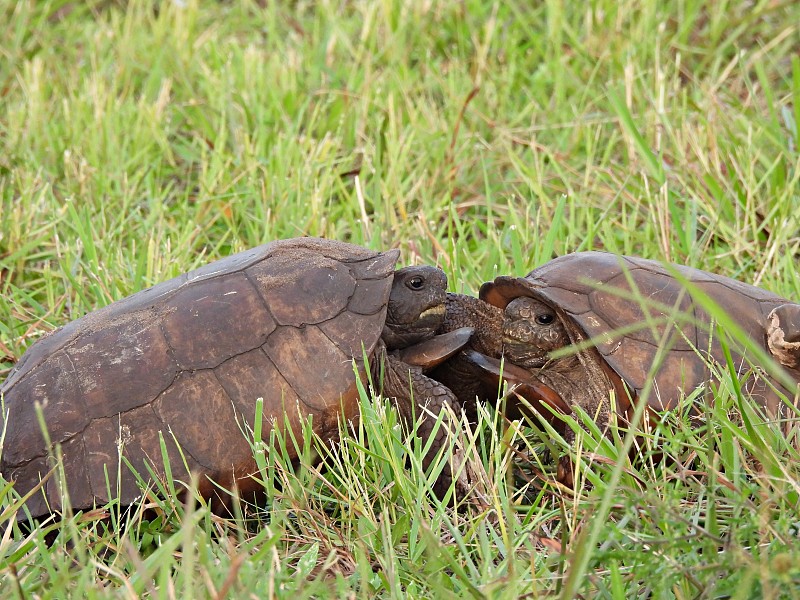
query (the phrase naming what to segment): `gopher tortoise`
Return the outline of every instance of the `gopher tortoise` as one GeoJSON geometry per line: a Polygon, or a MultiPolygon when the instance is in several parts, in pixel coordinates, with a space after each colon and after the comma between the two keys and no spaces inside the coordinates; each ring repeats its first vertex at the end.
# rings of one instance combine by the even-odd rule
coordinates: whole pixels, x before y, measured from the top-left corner
{"type": "MultiPolygon", "coordinates": [[[[434,267],[411,267],[394,271],[399,251],[377,252],[343,243],[308,237],[273,242],[220,260],[94,311],[32,344],[2,385],[4,442],[0,464],[0,472],[22,495],[35,488],[53,467],[54,448],[59,445],[66,482],[53,475],[26,502],[32,518],[63,510],[64,484],[73,510],[103,505],[118,494],[120,505],[129,505],[142,493],[126,461],[145,478],[149,468],[163,477],[162,438],[175,479],[189,481],[185,467],[199,474],[199,492],[220,507],[231,499],[217,490],[237,488],[242,497],[259,491],[252,448],[241,429],[253,426],[257,398],[263,398],[264,439],[268,441],[270,428],[290,428],[299,440],[306,417],[313,417],[313,431],[326,441],[338,438],[339,418],[354,419],[358,414],[358,389],[353,362],[363,382],[369,367],[375,381],[382,373],[382,395],[393,398],[405,421],[450,406],[458,413],[459,408],[450,390],[421,373],[463,346],[472,331],[462,330],[432,339],[444,316],[446,275],[434,267]],[[36,415],[39,406],[48,432],[44,436],[36,415]]],[[[417,431],[421,437],[429,436],[436,419],[428,416],[417,431]]],[[[446,467],[437,484],[439,493],[450,486],[451,471],[446,467]]],[[[441,426],[425,464],[446,440],[441,426]]]]}
{"type": "MultiPolygon", "coordinates": [[[[523,277],[500,276],[482,286],[479,299],[502,310],[501,322],[488,329],[492,338],[502,329],[501,344],[495,339],[483,343],[495,352],[464,351],[469,361],[483,370],[483,377],[496,391],[501,374],[538,414],[553,422],[552,414],[569,414],[576,404],[594,417],[602,429],[608,423],[610,391],[615,391],[617,415],[626,420],[632,416],[636,399],[651,385],[646,398],[650,414],[674,408],[680,399],[714,377],[712,365],[727,365],[723,346],[727,344],[745,392],[773,418],[796,416],[797,384],[800,379],[800,306],[765,290],[729,278],[683,266],[601,252],[581,252],[554,259],[523,277]],[[722,335],[706,308],[709,301],[727,315],[748,341],[742,344],[737,336],[722,335]],[[762,348],[775,364],[765,365],[753,348],[762,348]],[[501,366],[498,345],[506,364],[501,366]]],[[[561,461],[558,478],[569,486],[573,483],[568,461],[561,461]]],[[[475,336],[480,337],[487,327],[484,323],[475,336]]],[[[568,442],[574,433],[565,431],[568,442]]]]}

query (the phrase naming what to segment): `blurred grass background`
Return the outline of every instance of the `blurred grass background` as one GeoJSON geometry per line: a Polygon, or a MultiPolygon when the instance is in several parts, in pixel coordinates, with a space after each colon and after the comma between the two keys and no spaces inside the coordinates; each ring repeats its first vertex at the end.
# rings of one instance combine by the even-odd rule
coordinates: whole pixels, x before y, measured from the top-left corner
{"type": "MultiPolygon", "coordinates": [[[[0,1],[0,378],[36,338],[86,312],[224,255],[274,239],[312,234],[402,252],[402,263],[438,263],[449,275],[451,289],[471,293],[497,273],[523,274],[553,256],[577,250],[604,249],[697,266],[799,298],[800,211],[798,129],[800,118],[800,5],[791,1],[620,0],[509,2],[411,0],[262,2],[261,1],[0,1]]],[[[366,485],[356,501],[342,499],[370,474],[362,465],[405,450],[399,442],[377,457],[354,442],[343,449],[336,495],[315,468],[289,475],[260,528],[219,521],[199,509],[172,506],[162,520],[115,532],[81,518],[54,527],[59,541],[49,550],[43,543],[45,528],[25,534],[0,512],[0,587],[19,596],[207,596],[334,595],[368,597],[573,595],[612,597],[798,597],[797,451],[769,427],[759,435],[781,456],[790,456],[783,481],[766,480],[747,452],[755,444],[726,416],[731,391],[720,390],[719,428],[706,437],[680,421],[661,439],[692,472],[653,464],[625,482],[596,543],[578,544],[604,490],[601,483],[574,499],[503,488],[510,453],[496,427],[480,445],[497,484],[495,512],[452,515],[428,498],[398,470],[387,481],[410,494],[393,497],[366,485]]],[[[392,435],[391,417],[379,416],[364,435],[378,445],[392,435]]]]}

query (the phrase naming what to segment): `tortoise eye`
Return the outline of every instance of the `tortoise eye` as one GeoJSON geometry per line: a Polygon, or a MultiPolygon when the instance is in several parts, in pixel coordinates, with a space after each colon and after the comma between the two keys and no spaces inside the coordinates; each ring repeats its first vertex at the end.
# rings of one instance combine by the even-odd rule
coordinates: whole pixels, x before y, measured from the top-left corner
{"type": "Polygon", "coordinates": [[[535,320],[537,324],[544,325],[548,325],[553,323],[555,319],[554,315],[545,313],[545,314],[536,315],[535,320]]]}
{"type": "Polygon", "coordinates": [[[421,276],[416,276],[409,279],[406,283],[408,287],[414,290],[421,290],[424,286],[424,280],[421,276]]]}

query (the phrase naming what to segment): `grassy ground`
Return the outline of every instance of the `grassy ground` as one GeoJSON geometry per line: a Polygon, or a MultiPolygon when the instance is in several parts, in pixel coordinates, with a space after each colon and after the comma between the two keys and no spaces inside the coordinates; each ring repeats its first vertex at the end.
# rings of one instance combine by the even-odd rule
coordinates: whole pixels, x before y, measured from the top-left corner
{"type": "MultiPolygon", "coordinates": [[[[439,263],[449,275],[451,289],[471,293],[497,273],[523,274],[558,253],[596,248],[671,260],[754,282],[788,297],[800,298],[800,191],[800,102],[800,4],[790,1],[617,0],[520,2],[381,0],[368,2],[20,1],[0,0],[0,376],[42,334],[88,311],[221,256],[277,238],[316,234],[377,248],[400,247],[403,263],[439,263]]],[[[0,482],[0,590],[12,597],[365,597],[650,597],[705,598],[800,597],[800,455],[769,425],[744,428],[732,381],[723,379],[707,432],[674,416],[653,441],[675,459],[664,464],[602,461],[591,466],[594,488],[570,498],[535,476],[542,445],[533,431],[500,427],[491,411],[475,444],[476,462],[484,467],[489,507],[449,511],[427,496],[424,473],[405,467],[407,450],[391,414],[365,400],[366,424],[327,460],[328,469],[287,466],[277,451],[263,465],[281,484],[270,488],[269,510],[226,521],[213,516],[202,506],[161,501],[162,517],[107,528],[87,514],[26,532],[14,526],[12,495],[0,482]]],[[[622,445],[618,440],[595,451],[614,459],[622,445]]]]}

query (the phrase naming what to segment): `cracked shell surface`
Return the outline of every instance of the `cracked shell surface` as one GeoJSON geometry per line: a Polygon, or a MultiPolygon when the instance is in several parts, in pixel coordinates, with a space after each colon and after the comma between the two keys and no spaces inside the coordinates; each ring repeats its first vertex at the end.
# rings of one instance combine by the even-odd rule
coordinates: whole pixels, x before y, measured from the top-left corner
{"type": "Polygon", "coordinates": [[[17,481],[17,491],[23,495],[48,474],[54,444],[61,444],[66,481],[52,475],[26,505],[35,517],[60,508],[64,483],[74,509],[84,509],[107,502],[106,473],[112,490],[119,487],[123,506],[135,500],[141,493],[125,461],[145,475],[148,465],[163,476],[163,452],[167,453],[175,480],[188,481],[190,471],[199,472],[201,493],[213,491],[209,478],[229,490],[235,483],[243,494],[258,488],[250,477],[257,469],[241,428],[253,426],[257,398],[264,398],[264,439],[268,439],[270,427],[291,428],[299,439],[304,418],[312,416],[315,431],[324,438],[335,438],[339,413],[350,419],[357,415],[357,390],[352,361],[364,372],[362,346],[369,358],[380,340],[398,251],[378,252],[348,244],[311,237],[273,242],[217,261],[94,311],[39,340],[28,349],[0,389],[4,397],[6,436],[0,466],[4,478],[17,481]],[[36,415],[39,405],[51,444],[47,445],[36,415]]]}
{"type": "MultiPolygon", "coordinates": [[[[693,295],[703,294],[726,312],[748,337],[767,352],[767,317],[773,309],[790,301],[763,289],[729,278],[685,266],[663,264],[656,261],[601,252],[581,252],[556,258],[522,277],[499,277],[481,287],[481,298],[503,309],[514,297],[529,296],[545,302],[560,311],[561,318],[570,319],[592,340],[602,358],[637,395],[646,385],[659,351],[664,348],[663,360],[655,372],[654,389],[649,402],[654,409],[671,409],[683,393],[689,393],[711,377],[707,364],[698,353],[724,366],[725,358],[715,322],[693,295]]],[[[747,390],[761,404],[774,413],[780,410],[780,400],[763,377],[749,377],[747,390]]],[[[735,365],[744,372],[750,369],[750,361],[759,364],[756,356],[728,337],[735,365]]],[[[794,371],[789,374],[800,381],[800,372],[794,371]]]]}

